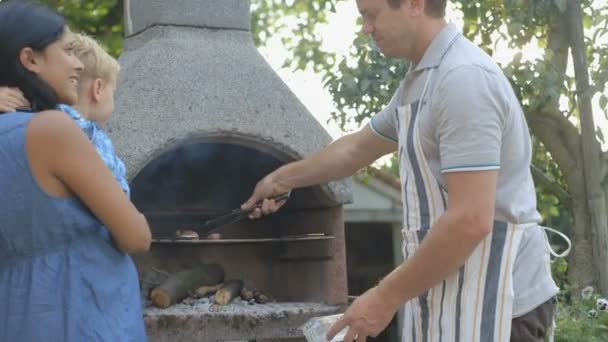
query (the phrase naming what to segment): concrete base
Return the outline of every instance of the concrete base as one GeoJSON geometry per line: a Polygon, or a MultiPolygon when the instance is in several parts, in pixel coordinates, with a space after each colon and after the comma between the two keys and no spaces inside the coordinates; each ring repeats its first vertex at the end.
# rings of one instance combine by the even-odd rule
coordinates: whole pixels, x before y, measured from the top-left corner
{"type": "Polygon", "coordinates": [[[174,305],[167,309],[147,308],[144,313],[145,320],[148,337],[150,342],[212,341],[245,341],[276,340],[299,341],[303,339],[302,333],[298,328],[312,317],[335,314],[341,311],[340,307],[314,303],[272,303],[263,305],[243,306],[232,305],[222,306],[211,306],[193,307],[185,305],[174,305]]]}

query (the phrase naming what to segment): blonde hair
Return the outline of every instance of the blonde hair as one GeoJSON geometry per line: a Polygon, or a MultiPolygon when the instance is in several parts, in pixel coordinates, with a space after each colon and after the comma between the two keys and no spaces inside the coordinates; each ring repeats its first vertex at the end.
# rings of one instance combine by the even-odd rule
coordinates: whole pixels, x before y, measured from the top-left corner
{"type": "Polygon", "coordinates": [[[81,76],[85,78],[95,79],[99,78],[108,82],[116,79],[120,70],[120,66],[115,58],[114,58],[103,49],[96,40],[84,34],[78,33],[75,37],[73,44],[73,54],[84,64],[84,69],[81,76]]]}

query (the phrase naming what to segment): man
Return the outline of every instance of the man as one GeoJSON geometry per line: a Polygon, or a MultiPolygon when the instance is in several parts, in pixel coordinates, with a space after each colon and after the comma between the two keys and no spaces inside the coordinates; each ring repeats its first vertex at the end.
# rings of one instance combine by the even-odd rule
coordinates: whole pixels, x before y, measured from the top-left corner
{"type": "Polygon", "coordinates": [[[252,196],[243,206],[246,210],[262,199],[263,208],[252,213],[252,219],[274,211],[280,206],[268,198],[291,190],[349,176],[385,154],[398,151],[404,208],[403,251],[406,261],[383,279],[378,285],[357,298],[328,334],[329,339],[348,325],[345,341],[362,341],[381,332],[405,302],[403,341],[543,341],[550,331],[554,309],[552,299],[559,290],[551,277],[545,233],[537,224],[540,220],[530,170],[531,152],[529,132],[520,106],[508,80],[486,54],[460,34],[457,28],[444,20],[446,0],[357,0],[365,34],[371,35],[384,56],[408,59],[412,65],[388,106],[358,132],[344,137],[309,158],[283,166],[259,182],[252,196]]]}

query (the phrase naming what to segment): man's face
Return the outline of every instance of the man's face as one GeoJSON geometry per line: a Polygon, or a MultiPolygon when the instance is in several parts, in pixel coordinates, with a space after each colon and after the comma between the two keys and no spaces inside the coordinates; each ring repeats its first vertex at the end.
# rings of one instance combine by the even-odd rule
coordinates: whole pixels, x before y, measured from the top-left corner
{"type": "Polygon", "coordinates": [[[363,32],[371,36],[382,53],[387,57],[406,58],[410,58],[411,51],[414,44],[415,36],[415,11],[412,10],[411,4],[412,0],[402,0],[400,8],[394,8],[389,5],[387,0],[357,0],[357,5],[363,21],[363,32]]]}

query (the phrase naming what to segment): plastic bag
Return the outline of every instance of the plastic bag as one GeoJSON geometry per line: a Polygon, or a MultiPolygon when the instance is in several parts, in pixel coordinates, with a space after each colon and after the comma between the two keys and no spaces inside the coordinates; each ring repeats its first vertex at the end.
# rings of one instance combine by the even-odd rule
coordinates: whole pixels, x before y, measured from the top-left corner
{"type": "MultiPolygon", "coordinates": [[[[327,342],[326,338],[327,334],[331,328],[342,316],[342,314],[337,314],[328,316],[314,317],[310,319],[304,324],[300,328],[303,332],[308,342],[327,342]]],[[[347,331],[348,331],[348,327],[346,327],[337,334],[330,342],[343,342],[345,336],[347,331]]]]}

